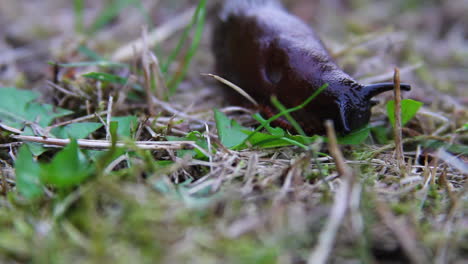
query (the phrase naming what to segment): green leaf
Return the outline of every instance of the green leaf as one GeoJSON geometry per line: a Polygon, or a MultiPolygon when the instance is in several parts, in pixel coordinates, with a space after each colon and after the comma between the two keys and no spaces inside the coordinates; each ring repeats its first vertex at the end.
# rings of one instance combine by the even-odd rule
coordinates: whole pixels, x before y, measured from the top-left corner
{"type": "Polygon", "coordinates": [[[66,188],[78,185],[91,175],[93,169],[92,167],[86,158],[80,151],[76,140],[72,139],[70,143],[62,150],[57,154],[55,156],[49,164],[41,164],[40,176],[43,183],[52,185],[58,188],[66,188]]]}
{"type": "Polygon", "coordinates": [[[68,138],[83,139],[87,137],[87,136],[103,126],[101,123],[85,122],[83,123],[76,123],[70,124],[62,127],[58,127],[51,130],[52,134],[59,138],[63,138],[64,139],[68,138]]]}
{"type": "Polygon", "coordinates": [[[47,149],[43,147],[43,145],[39,143],[30,142],[26,142],[23,144],[27,145],[33,156],[37,157],[41,155],[45,152],[47,151],[47,149]]]}
{"type": "Polygon", "coordinates": [[[253,133],[251,133],[248,137],[244,139],[242,143],[244,143],[248,141],[254,134],[258,132],[262,129],[268,124],[281,117],[281,116],[285,116],[289,114],[290,113],[297,111],[305,107],[321,93],[328,87],[328,84],[323,84],[320,88],[313,92],[311,96],[310,96],[303,102],[299,105],[289,109],[282,111],[268,119],[267,121],[255,129],[253,133]]]}
{"type": "Polygon", "coordinates": [[[359,130],[353,132],[345,136],[339,137],[338,136],[338,140],[339,144],[348,145],[355,145],[363,143],[368,137],[370,133],[370,127],[367,126],[359,130]]]}
{"type": "Polygon", "coordinates": [[[71,111],[63,109],[47,104],[40,104],[32,101],[37,99],[39,95],[33,91],[21,90],[9,87],[11,88],[0,88],[0,121],[8,125],[19,129],[23,128],[26,122],[34,122],[43,127],[48,126],[55,118],[73,113],[71,111]]]}
{"type": "Polygon", "coordinates": [[[131,138],[133,134],[136,130],[138,126],[138,118],[135,116],[125,116],[123,117],[113,117],[112,116],[111,121],[115,121],[118,123],[117,134],[120,137],[124,137],[131,138]]]}
{"type": "Polygon", "coordinates": [[[264,125],[264,126],[267,131],[273,135],[278,136],[283,136],[287,133],[281,127],[277,127],[273,128],[267,121],[267,120],[262,117],[259,113],[257,113],[253,115],[253,118],[259,122],[260,124],[264,125]]]}
{"type": "Polygon", "coordinates": [[[22,195],[28,199],[33,199],[41,197],[43,193],[43,186],[40,180],[40,169],[39,165],[33,159],[32,154],[26,145],[22,145],[19,150],[17,158],[15,163],[16,183],[17,188],[21,195],[22,195]]]}
{"type": "Polygon", "coordinates": [[[115,75],[107,73],[99,72],[91,72],[89,73],[81,75],[86,78],[97,80],[104,82],[120,84],[126,84],[128,80],[129,79],[125,78],[115,75]]]}
{"type": "MultiPolygon", "coordinates": [[[[245,134],[250,136],[249,143],[253,146],[264,148],[272,148],[290,146],[296,146],[301,147],[305,149],[307,145],[321,137],[319,136],[314,136],[310,137],[298,135],[289,135],[282,136],[274,135],[258,132],[247,130],[242,130],[245,134]]],[[[235,149],[243,149],[247,147],[244,143],[235,147],[235,149]]]]}
{"type": "Polygon", "coordinates": [[[216,109],[214,111],[214,115],[218,132],[218,135],[222,144],[228,148],[232,148],[242,143],[248,136],[242,131],[248,129],[241,126],[234,120],[229,119],[225,114],[216,109]]]}
{"type": "MultiPolygon", "coordinates": [[[[409,99],[405,99],[401,101],[401,110],[402,116],[401,114],[402,126],[403,126],[413,118],[421,107],[423,106],[423,103],[421,102],[409,99]]],[[[387,115],[393,127],[394,125],[395,127],[395,102],[396,101],[392,100],[387,103],[387,115]]]]}

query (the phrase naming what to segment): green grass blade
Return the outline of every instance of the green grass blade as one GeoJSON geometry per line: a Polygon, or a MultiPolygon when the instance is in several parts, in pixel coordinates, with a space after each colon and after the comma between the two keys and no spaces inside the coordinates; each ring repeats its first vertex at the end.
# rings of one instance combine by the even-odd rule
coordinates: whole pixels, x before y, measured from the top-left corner
{"type": "Polygon", "coordinates": [[[206,12],[206,0],[201,0],[194,15],[196,23],[195,33],[194,34],[194,38],[192,42],[188,52],[183,61],[184,61],[182,68],[180,72],[175,74],[173,78],[168,82],[169,94],[172,95],[175,93],[180,83],[186,75],[191,61],[198,50],[202,37],[204,29],[205,24],[206,12]]]}
{"type": "Polygon", "coordinates": [[[73,7],[75,19],[75,31],[79,33],[83,33],[84,31],[84,17],[85,1],[83,0],[74,0],[73,3],[73,7]]]}
{"type": "Polygon", "coordinates": [[[270,118],[264,123],[261,125],[241,143],[245,144],[254,134],[258,132],[262,129],[268,124],[269,124],[280,117],[285,115],[299,110],[303,108],[307,105],[329,86],[327,85],[329,84],[325,84],[316,91],[308,98],[301,104],[295,107],[288,109],[277,114],[270,118]]]}
{"type": "Polygon", "coordinates": [[[134,1],[136,0],[118,0],[116,3],[110,4],[103,10],[102,11],[91,26],[88,31],[89,34],[93,34],[100,30],[106,25],[112,21],[115,17],[117,17],[124,8],[136,2],[134,1]]]}

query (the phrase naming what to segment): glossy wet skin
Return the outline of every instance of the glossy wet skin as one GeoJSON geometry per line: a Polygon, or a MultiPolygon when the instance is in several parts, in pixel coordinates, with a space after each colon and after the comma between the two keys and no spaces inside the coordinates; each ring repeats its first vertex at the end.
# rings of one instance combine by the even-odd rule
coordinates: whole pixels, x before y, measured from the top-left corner
{"type": "MultiPolygon", "coordinates": [[[[389,89],[389,87],[368,91],[340,69],[333,60],[313,30],[297,18],[291,15],[278,5],[273,4],[253,5],[251,0],[248,7],[238,6],[249,1],[238,0],[229,2],[215,27],[213,45],[216,61],[216,70],[219,75],[233,82],[242,88],[260,104],[260,112],[269,117],[278,111],[271,104],[271,96],[276,96],[288,109],[302,103],[324,84],[328,84],[327,88],[306,107],[292,114],[295,119],[307,133],[324,133],[324,121],[328,119],[333,120],[336,128],[341,133],[345,134],[364,126],[369,122],[372,96],[389,89]]],[[[242,100],[237,93],[229,91],[231,98],[236,98],[238,103],[242,100]]],[[[286,128],[291,129],[284,120],[278,124],[286,128]]]]}

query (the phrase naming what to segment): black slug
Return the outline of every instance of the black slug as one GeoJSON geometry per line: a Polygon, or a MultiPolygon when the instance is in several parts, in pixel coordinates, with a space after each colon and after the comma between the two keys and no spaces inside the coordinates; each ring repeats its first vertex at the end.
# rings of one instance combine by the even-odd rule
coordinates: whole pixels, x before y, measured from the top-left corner
{"type": "MultiPolygon", "coordinates": [[[[371,109],[376,103],[372,98],[381,93],[393,89],[393,83],[382,83],[367,85],[361,85],[339,68],[313,30],[298,18],[288,13],[277,0],[226,0],[214,25],[212,48],[216,62],[216,74],[238,85],[259,103],[259,111],[268,117],[278,112],[270,101],[272,94],[276,96],[282,104],[289,108],[299,105],[324,84],[328,84],[327,88],[316,98],[304,108],[291,114],[307,133],[324,133],[324,120],[332,119],[337,130],[344,134],[363,127],[370,121],[371,109]]],[[[290,129],[290,125],[283,119],[275,124],[290,129]]],[[[410,91],[410,85],[402,84],[401,89],[410,91]]],[[[236,94],[238,103],[240,96],[236,94]]]]}

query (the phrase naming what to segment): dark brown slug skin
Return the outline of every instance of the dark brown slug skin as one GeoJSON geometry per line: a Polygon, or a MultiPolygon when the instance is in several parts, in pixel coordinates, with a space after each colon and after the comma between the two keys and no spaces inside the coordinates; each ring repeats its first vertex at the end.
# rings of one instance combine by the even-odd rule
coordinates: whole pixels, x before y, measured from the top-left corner
{"type": "MultiPolygon", "coordinates": [[[[364,86],[358,83],[338,67],[313,30],[303,22],[286,11],[277,0],[226,0],[215,24],[212,46],[216,62],[216,73],[239,86],[259,103],[259,111],[268,117],[278,112],[269,99],[274,95],[288,108],[299,105],[324,84],[329,85],[320,95],[304,108],[291,114],[307,133],[324,133],[324,121],[328,119],[333,120],[338,131],[345,134],[365,126],[369,121],[372,107],[375,103],[371,97],[394,88],[392,83],[384,83],[364,86]]],[[[277,125],[290,129],[290,125],[284,120],[278,120],[277,125]]],[[[402,89],[410,91],[410,85],[402,84],[402,89]]],[[[231,91],[231,96],[237,97],[237,103],[241,99],[231,91]]]]}

